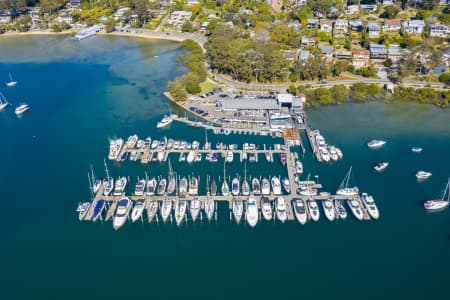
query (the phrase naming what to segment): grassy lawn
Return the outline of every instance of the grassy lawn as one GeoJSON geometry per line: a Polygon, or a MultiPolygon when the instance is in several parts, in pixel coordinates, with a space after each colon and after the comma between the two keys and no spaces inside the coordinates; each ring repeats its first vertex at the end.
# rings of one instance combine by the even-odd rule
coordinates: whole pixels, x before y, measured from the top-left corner
{"type": "Polygon", "coordinates": [[[205,81],[201,83],[200,82],[201,93],[200,91],[199,95],[202,95],[211,91],[215,88],[215,84],[209,81],[205,81]]]}

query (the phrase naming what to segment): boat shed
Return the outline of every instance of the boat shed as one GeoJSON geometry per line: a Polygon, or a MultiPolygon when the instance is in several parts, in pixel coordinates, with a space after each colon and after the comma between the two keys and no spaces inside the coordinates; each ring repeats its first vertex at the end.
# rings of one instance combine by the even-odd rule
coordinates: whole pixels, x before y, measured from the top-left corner
{"type": "Polygon", "coordinates": [[[280,107],[282,106],[286,106],[291,107],[293,102],[293,96],[292,94],[284,93],[282,94],[278,94],[277,97],[278,105],[279,103],[280,107]]]}
{"type": "Polygon", "coordinates": [[[279,110],[279,106],[276,99],[271,99],[249,98],[227,98],[223,100],[223,104],[222,109],[225,111],[248,110],[279,110]]]}

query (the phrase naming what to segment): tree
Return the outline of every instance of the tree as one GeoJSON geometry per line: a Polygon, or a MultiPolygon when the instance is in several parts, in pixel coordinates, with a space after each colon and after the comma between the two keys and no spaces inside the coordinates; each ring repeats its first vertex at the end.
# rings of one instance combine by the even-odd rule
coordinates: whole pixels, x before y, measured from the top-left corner
{"type": "Polygon", "coordinates": [[[29,30],[30,29],[31,21],[31,17],[28,15],[23,15],[19,17],[18,17],[15,22],[14,27],[17,31],[24,32],[29,30]]]}
{"type": "Polygon", "coordinates": [[[400,8],[398,6],[394,5],[389,5],[384,8],[384,12],[381,16],[381,17],[389,19],[395,18],[396,15],[400,12],[400,8]]]}
{"type": "Polygon", "coordinates": [[[339,76],[344,72],[346,71],[349,63],[345,60],[339,60],[335,62],[333,66],[332,72],[334,76],[339,76]]]}
{"type": "Polygon", "coordinates": [[[114,19],[112,18],[108,18],[104,23],[104,28],[107,33],[113,32],[115,29],[115,24],[116,26],[114,19]]]}
{"type": "Polygon", "coordinates": [[[363,29],[362,31],[361,40],[361,46],[365,48],[368,48],[370,44],[370,39],[368,34],[366,30],[367,29],[363,29]]]}
{"type": "Polygon", "coordinates": [[[399,72],[402,77],[408,77],[414,74],[417,70],[417,66],[418,62],[414,56],[413,55],[409,55],[406,57],[401,59],[400,62],[400,68],[399,72]]]}
{"type": "Polygon", "coordinates": [[[17,10],[24,10],[26,7],[26,1],[24,0],[1,0],[0,3],[0,10],[10,11],[12,13],[17,10]]]}
{"type": "Polygon", "coordinates": [[[184,32],[194,32],[195,29],[194,28],[191,22],[187,20],[186,20],[184,24],[182,26],[181,31],[184,32]]]}
{"type": "Polygon", "coordinates": [[[61,8],[67,3],[67,0],[40,0],[40,4],[43,10],[49,11],[52,13],[61,8]]]}
{"type": "Polygon", "coordinates": [[[332,97],[336,103],[343,103],[347,101],[349,97],[349,89],[344,85],[334,85],[330,90],[332,97]]]}
{"type": "Polygon", "coordinates": [[[150,7],[149,1],[145,0],[129,0],[132,8],[138,16],[140,22],[145,24],[148,19],[148,11],[150,7]]]}

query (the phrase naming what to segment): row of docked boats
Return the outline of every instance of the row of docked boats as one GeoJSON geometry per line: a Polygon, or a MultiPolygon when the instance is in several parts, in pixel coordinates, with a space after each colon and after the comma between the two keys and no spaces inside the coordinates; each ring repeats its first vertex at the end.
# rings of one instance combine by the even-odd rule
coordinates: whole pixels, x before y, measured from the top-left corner
{"type": "Polygon", "coordinates": [[[230,195],[235,196],[242,195],[246,196],[251,194],[256,196],[263,195],[282,195],[283,191],[288,194],[291,192],[291,186],[288,178],[282,178],[280,181],[280,178],[275,176],[270,179],[266,178],[259,179],[255,177],[249,182],[245,177],[242,183],[238,176],[234,177],[231,181],[231,190],[230,188],[225,176],[224,175],[225,180],[223,180],[221,188],[221,195],[226,196],[230,195]]]}
{"type": "Polygon", "coordinates": [[[319,130],[315,130],[311,132],[312,137],[310,137],[310,142],[315,145],[315,155],[318,161],[322,162],[328,162],[337,161],[343,158],[343,153],[340,149],[335,146],[329,145],[326,143],[325,139],[321,134],[319,130]]]}

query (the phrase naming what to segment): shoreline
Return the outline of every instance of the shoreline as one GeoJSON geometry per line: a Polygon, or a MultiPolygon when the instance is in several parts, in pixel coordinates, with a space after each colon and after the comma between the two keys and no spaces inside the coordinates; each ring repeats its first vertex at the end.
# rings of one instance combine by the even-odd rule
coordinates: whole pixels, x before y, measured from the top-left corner
{"type": "Polygon", "coordinates": [[[10,37],[27,36],[31,36],[50,35],[70,35],[75,32],[73,31],[67,31],[57,32],[47,31],[33,30],[35,31],[17,32],[7,32],[0,35],[0,37],[10,37]]]}
{"type": "Polygon", "coordinates": [[[106,36],[120,36],[124,37],[141,38],[152,40],[167,40],[177,42],[182,42],[188,38],[183,39],[183,38],[178,37],[169,35],[151,35],[142,33],[126,32],[118,32],[114,31],[109,33],[103,32],[99,32],[95,35],[106,36]]]}

